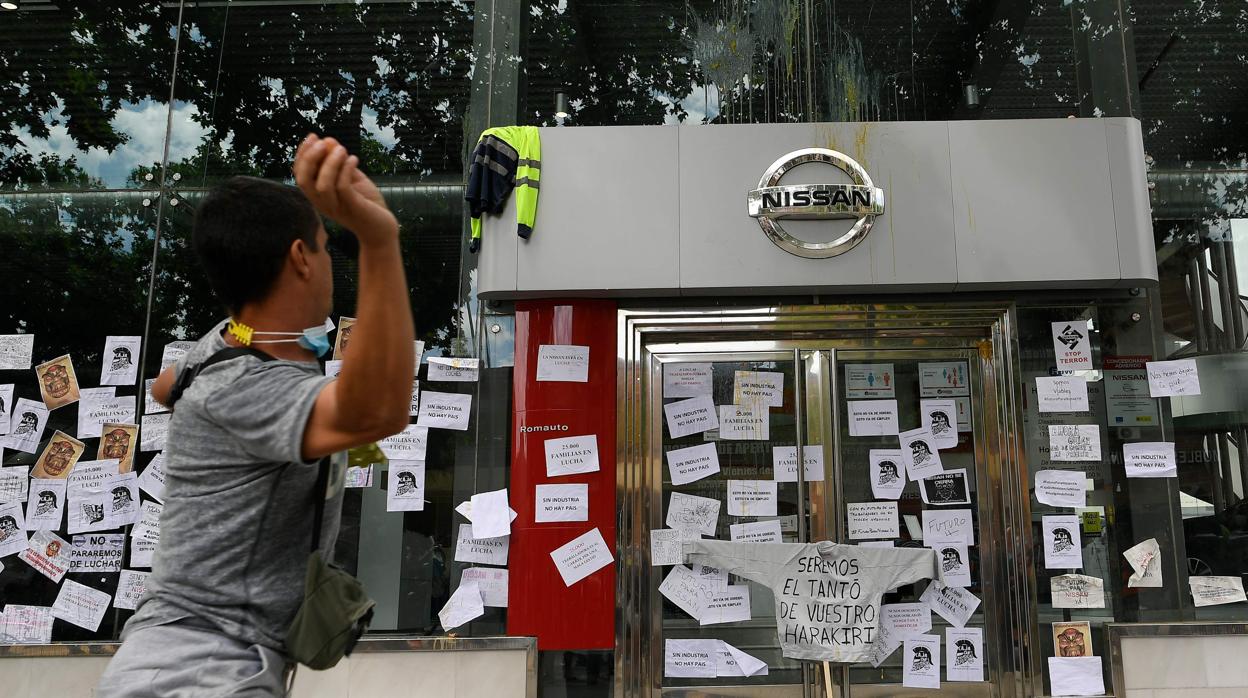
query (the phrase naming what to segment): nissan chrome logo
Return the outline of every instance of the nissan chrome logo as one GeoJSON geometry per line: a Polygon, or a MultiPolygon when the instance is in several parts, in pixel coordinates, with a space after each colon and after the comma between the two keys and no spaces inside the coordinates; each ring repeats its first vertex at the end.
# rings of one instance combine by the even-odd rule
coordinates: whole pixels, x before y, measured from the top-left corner
{"type": "Polygon", "coordinates": [[[764,233],[780,248],[792,254],[807,258],[829,258],[848,252],[867,236],[876,217],[884,212],[884,191],[875,186],[864,168],[851,158],[839,152],[823,148],[806,148],[789,153],[776,160],[764,173],[757,188],[748,193],[748,214],[757,219],[764,233]],[[779,222],[783,219],[807,220],[816,219],[857,219],[847,233],[830,242],[818,243],[803,241],[786,232],[779,222]],[[780,180],[789,171],[801,165],[813,162],[829,164],[845,172],[852,179],[853,184],[817,184],[781,185],[780,180]]]}

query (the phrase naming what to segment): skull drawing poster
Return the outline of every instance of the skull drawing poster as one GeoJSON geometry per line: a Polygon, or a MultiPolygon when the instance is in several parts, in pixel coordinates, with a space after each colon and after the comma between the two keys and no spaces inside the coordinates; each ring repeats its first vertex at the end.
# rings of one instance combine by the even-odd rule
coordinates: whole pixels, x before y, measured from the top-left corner
{"type": "Polygon", "coordinates": [[[129,472],[133,469],[134,455],[138,429],[135,424],[111,423],[104,423],[101,428],[101,435],[96,457],[100,459],[114,459],[119,461],[121,473],[129,472]]]}
{"type": "Polygon", "coordinates": [[[82,455],[85,449],[84,443],[58,430],[53,435],[36,462],[33,472],[32,477],[44,479],[62,479],[67,478],[74,465],[82,455]]]}
{"type": "Polygon", "coordinates": [[[1052,624],[1052,631],[1054,642],[1054,656],[1061,657],[1086,657],[1095,656],[1093,650],[1089,622],[1083,621],[1081,622],[1058,622],[1052,624]]]}
{"type": "Polygon", "coordinates": [[[107,336],[102,358],[100,385],[129,386],[135,385],[138,375],[138,364],[142,337],[138,336],[107,336]]]}
{"type": "Polygon", "coordinates": [[[11,413],[10,430],[4,447],[32,454],[36,452],[47,422],[49,409],[42,403],[19,397],[11,413]]]}
{"type": "Polygon", "coordinates": [[[38,377],[40,389],[45,403],[49,409],[55,409],[70,404],[79,400],[80,396],[78,384],[71,357],[66,354],[39,365],[35,368],[38,377]]]}

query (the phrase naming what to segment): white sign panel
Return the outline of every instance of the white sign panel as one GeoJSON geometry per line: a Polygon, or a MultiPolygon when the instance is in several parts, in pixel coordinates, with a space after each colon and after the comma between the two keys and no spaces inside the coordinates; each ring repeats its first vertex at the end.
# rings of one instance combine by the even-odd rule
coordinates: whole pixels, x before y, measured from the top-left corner
{"type": "Polygon", "coordinates": [[[710,443],[669,451],[666,454],[672,485],[684,485],[721,472],[715,443],[710,443]]]}
{"type": "Polygon", "coordinates": [[[769,409],[766,405],[759,403],[751,404],[727,405],[719,406],[719,422],[718,435],[721,440],[769,440],[769,409]]]}
{"type": "Polygon", "coordinates": [[[710,396],[700,396],[692,398],[665,404],[664,411],[670,436],[674,439],[718,428],[717,410],[710,396]]]}
{"type": "Polygon", "coordinates": [[[472,394],[434,392],[426,390],[422,392],[417,425],[423,427],[467,431],[471,414],[472,394]]]}
{"type": "Polygon", "coordinates": [[[686,398],[712,395],[713,375],[712,363],[680,363],[668,362],[663,364],[663,377],[664,381],[663,398],[686,398]]]}
{"type": "Polygon", "coordinates": [[[600,468],[596,435],[586,435],[544,440],[546,471],[548,477],[597,472],[600,468]]]}
{"type": "Polygon", "coordinates": [[[509,536],[494,538],[473,538],[472,533],[472,524],[459,524],[454,561],[503,566],[507,564],[509,545],[509,536]]]}
{"type": "Polygon", "coordinates": [[[734,371],[734,402],[739,405],[761,405],[767,407],[782,407],[784,394],[784,373],[775,372],[734,371]]]}
{"type": "Polygon", "coordinates": [[[589,505],[588,483],[574,483],[572,484],[540,484],[535,486],[535,522],[569,522],[588,521],[589,505]]]}
{"type": "Polygon", "coordinates": [[[898,499],[904,490],[906,483],[906,467],[900,450],[884,449],[871,449],[868,454],[869,460],[869,475],[871,482],[873,496],[878,499],[898,499]]]}
{"type": "Polygon", "coordinates": [[[677,363],[669,362],[663,364],[663,397],[690,397],[709,396],[711,392],[711,384],[714,374],[709,363],[677,363]]]}
{"type": "Polygon", "coordinates": [[[571,586],[613,562],[613,557],[598,528],[594,528],[551,552],[550,554],[566,586],[571,586]]]}
{"type": "Polygon", "coordinates": [[[125,386],[134,385],[137,381],[141,342],[142,338],[138,336],[107,336],[102,359],[100,385],[125,386]]]}
{"type": "Polygon", "coordinates": [[[586,346],[570,345],[540,345],[536,373],[536,381],[571,382],[588,383],[590,347],[586,346]]]}
{"type": "Polygon", "coordinates": [[[428,368],[426,377],[428,381],[441,382],[476,382],[479,377],[480,359],[473,358],[429,357],[427,361],[428,368]]]}
{"type": "Polygon", "coordinates": [[[408,424],[401,432],[380,440],[377,445],[389,460],[416,461],[424,461],[427,455],[428,435],[428,427],[408,424]]]}
{"type": "Polygon", "coordinates": [[[733,516],[777,516],[777,483],[773,480],[729,480],[727,490],[728,515],[733,516]]]}
{"type": "Polygon", "coordinates": [[[670,496],[666,524],[670,528],[697,532],[714,537],[721,505],[720,500],[676,492],[672,492],[670,496]]]}
{"type": "Polygon", "coordinates": [[[954,399],[924,399],[919,402],[922,422],[934,439],[935,445],[938,449],[955,448],[958,444],[958,408],[954,399]]]}
{"type": "MultiPolygon", "coordinates": [[[[774,480],[778,482],[797,482],[797,450],[795,446],[778,446],[772,448],[773,472],[774,480]]],[[[806,482],[822,482],[825,477],[823,458],[823,446],[815,444],[809,444],[803,450],[803,459],[805,463],[803,477],[806,482]]]]}
{"type": "Polygon", "coordinates": [[[935,444],[935,440],[925,427],[904,432],[900,434],[901,449],[902,456],[905,461],[908,475],[911,480],[918,481],[930,476],[943,472],[943,467],[938,449],[935,444]]]}
{"type": "Polygon", "coordinates": [[[1092,355],[1089,337],[1090,332],[1087,320],[1051,323],[1057,370],[1064,372],[1080,370],[1091,370],[1095,368],[1092,362],[1092,355]]]}
{"type": "Polygon", "coordinates": [[[1036,376],[1037,403],[1039,412],[1086,412],[1090,410],[1088,397],[1087,382],[1081,375],[1066,375],[1064,376],[1036,376]]]}
{"type": "Polygon", "coordinates": [[[850,399],[871,398],[895,398],[895,375],[894,365],[890,363],[882,364],[845,364],[846,397],[850,399]]]}
{"type": "Polygon", "coordinates": [[[919,363],[920,396],[925,398],[932,397],[966,397],[970,396],[969,387],[969,374],[967,362],[963,361],[949,362],[919,363]]]}
{"type": "Polygon", "coordinates": [[[865,436],[898,435],[897,400],[854,400],[847,403],[850,436],[865,436]]]}
{"type": "Polygon", "coordinates": [[[1035,473],[1035,493],[1038,501],[1043,504],[1056,507],[1072,507],[1077,508],[1086,506],[1086,475],[1081,471],[1053,470],[1042,470],[1035,473]]]}
{"type": "Polygon", "coordinates": [[[1075,515],[1042,516],[1042,542],[1046,569],[1078,569],[1083,567],[1079,517],[1075,515]]]}
{"type": "Polygon", "coordinates": [[[1177,477],[1177,470],[1175,444],[1171,442],[1139,442],[1123,444],[1125,473],[1128,478],[1170,478],[1177,477]]]}

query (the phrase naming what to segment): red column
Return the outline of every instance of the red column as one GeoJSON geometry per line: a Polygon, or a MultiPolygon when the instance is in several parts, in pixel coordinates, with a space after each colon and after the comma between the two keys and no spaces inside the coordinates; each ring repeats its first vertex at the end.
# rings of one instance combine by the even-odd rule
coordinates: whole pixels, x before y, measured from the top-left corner
{"type": "Polygon", "coordinates": [[[616,558],[615,449],[616,417],[616,305],[609,301],[543,301],[517,302],[513,402],[514,427],[509,499],[518,516],[512,524],[509,557],[509,589],[508,634],[536,636],[541,650],[614,649],[616,564],[609,565],[567,588],[550,557],[550,552],[596,527],[616,558]],[[588,483],[589,511],[587,522],[534,523],[534,486],[549,483],[588,483]],[[546,476],[544,441],[551,439],[592,434],[597,437],[600,471],[552,478],[546,476]],[[540,344],[570,344],[590,347],[588,382],[538,382],[535,377],[540,344]]]}

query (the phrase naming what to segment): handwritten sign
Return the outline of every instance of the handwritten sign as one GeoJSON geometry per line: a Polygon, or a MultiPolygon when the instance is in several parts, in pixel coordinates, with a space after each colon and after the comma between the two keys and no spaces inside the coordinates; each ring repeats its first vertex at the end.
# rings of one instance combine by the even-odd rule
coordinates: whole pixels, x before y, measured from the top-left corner
{"type": "Polygon", "coordinates": [[[1151,397],[1198,395],[1202,392],[1196,362],[1193,358],[1180,360],[1147,362],[1146,367],[1151,397]]]}
{"type": "Polygon", "coordinates": [[[1079,574],[1054,575],[1050,580],[1051,594],[1051,601],[1053,608],[1076,608],[1080,609],[1105,608],[1104,582],[1100,578],[1079,574]]]}
{"type": "Polygon", "coordinates": [[[702,534],[714,537],[721,505],[719,500],[676,492],[672,492],[670,496],[666,524],[669,528],[696,531],[702,534]]]}
{"type": "Polygon", "coordinates": [[[1087,382],[1082,376],[1040,376],[1036,378],[1037,401],[1038,411],[1042,413],[1051,412],[1087,412],[1089,408],[1087,382]]]}
{"type": "Polygon", "coordinates": [[[0,370],[22,370],[31,368],[33,352],[34,334],[10,334],[8,335],[0,335],[0,370]]]}
{"type": "Polygon", "coordinates": [[[971,509],[954,509],[952,510],[926,510],[922,512],[923,520],[923,539],[942,540],[960,540],[971,546],[975,543],[971,509]]]}
{"type": "Polygon", "coordinates": [[[898,510],[896,501],[886,502],[847,503],[848,525],[848,536],[850,540],[894,538],[899,536],[898,510]]]}
{"type": "Polygon", "coordinates": [[[1054,461],[1101,461],[1100,428],[1096,423],[1090,425],[1048,425],[1050,449],[1050,458],[1054,461]]]}

